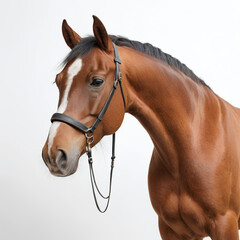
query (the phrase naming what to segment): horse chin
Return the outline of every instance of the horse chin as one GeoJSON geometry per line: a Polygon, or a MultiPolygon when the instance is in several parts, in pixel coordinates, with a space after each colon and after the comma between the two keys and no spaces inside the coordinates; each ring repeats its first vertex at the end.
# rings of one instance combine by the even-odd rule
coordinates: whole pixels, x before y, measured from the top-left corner
{"type": "Polygon", "coordinates": [[[59,177],[66,177],[70,176],[76,172],[77,170],[77,166],[68,170],[67,168],[65,171],[58,171],[60,170],[55,171],[51,169],[49,169],[50,173],[54,176],[59,177]]]}
{"type": "Polygon", "coordinates": [[[77,171],[78,165],[79,164],[74,164],[74,165],[69,167],[65,169],[60,171],[61,170],[57,170],[49,169],[50,173],[54,176],[61,177],[65,177],[69,176],[73,174],[77,171]]]}

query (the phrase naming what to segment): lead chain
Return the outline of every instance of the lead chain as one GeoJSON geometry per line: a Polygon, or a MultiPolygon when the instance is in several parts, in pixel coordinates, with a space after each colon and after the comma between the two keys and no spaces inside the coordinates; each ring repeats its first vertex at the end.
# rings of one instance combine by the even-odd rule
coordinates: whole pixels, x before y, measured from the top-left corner
{"type": "Polygon", "coordinates": [[[113,157],[112,158],[111,169],[110,174],[110,178],[109,191],[108,196],[104,196],[99,189],[97,184],[93,168],[93,162],[92,155],[91,144],[93,143],[94,139],[93,135],[88,135],[88,133],[85,134],[87,140],[86,153],[88,157],[89,166],[91,183],[94,199],[98,210],[102,213],[104,213],[107,209],[108,208],[110,199],[112,182],[112,176],[113,172],[114,160],[115,156],[113,157]],[[98,193],[102,198],[107,200],[107,203],[105,209],[103,210],[100,209],[96,196],[95,189],[95,187],[98,193]]]}

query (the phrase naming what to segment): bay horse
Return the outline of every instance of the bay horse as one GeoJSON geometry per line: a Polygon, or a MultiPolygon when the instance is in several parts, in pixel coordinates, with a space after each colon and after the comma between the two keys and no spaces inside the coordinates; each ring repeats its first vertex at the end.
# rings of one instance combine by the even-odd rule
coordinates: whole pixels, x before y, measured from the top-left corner
{"type": "Polygon", "coordinates": [[[213,240],[238,240],[240,205],[240,111],[218,96],[184,64],[150,44],[144,44],[108,34],[104,25],[97,17],[93,16],[94,20],[93,27],[94,36],[82,38],[63,20],[62,30],[65,41],[72,50],[64,61],[65,67],[56,77],[56,82],[59,92],[58,114],[69,116],[88,128],[94,124],[108,98],[110,92],[113,87],[113,80],[116,73],[115,46],[118,50],[121,61],[120,67],[122,75],[122,89],[117,87],[102,120],[96,128],[92,136],[94,142],[87,143],[84,132],[60,120],[55,119],[51,126],[47,140],[43,148],[43,159],[52,174],[59,176],[68,176],[76,171],[80,156],[84,154],[88,145],[92,147],[100,141],[103,136],[115,133],[121,125],[126,111],[138,119],[151,137],[154,147],[149,169],[148,180],[149,192],[152,205],[158,216],[160,234],[163,240],[200,240],[209,235],[213,240]],[[121,98],[124,91],[125,103],[121,98]]]}

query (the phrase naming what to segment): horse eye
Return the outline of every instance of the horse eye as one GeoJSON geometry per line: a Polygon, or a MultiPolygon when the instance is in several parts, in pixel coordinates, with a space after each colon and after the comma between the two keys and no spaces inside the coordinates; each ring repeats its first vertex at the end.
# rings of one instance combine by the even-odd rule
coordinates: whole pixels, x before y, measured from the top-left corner
{"type": "Polygon", "coordinates": [[[98,78],[94,78],[91,84],[89,85],[95,87],[100,87],[103,83],[104,81],[102,79],[98,78]]]}

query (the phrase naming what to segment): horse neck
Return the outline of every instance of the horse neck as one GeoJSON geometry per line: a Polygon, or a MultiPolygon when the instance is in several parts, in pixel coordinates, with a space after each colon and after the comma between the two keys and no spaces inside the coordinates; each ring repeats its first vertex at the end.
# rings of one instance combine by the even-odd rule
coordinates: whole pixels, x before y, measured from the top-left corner
{"type": "Polygon", "coordinates": [[[136,117],[148,132],[152,140],[159,159],[165,162],[167,168],[177,172],[178,164],[177,160],[178,158],[179,149],[183,150],[188,144],[193,133],[192,124],[196,116],[196,110],[199,114],[199,104],[205,95],[211,95],[212,91],[205,86],[194,81],[179,70],[160,60],[151,57],[131,49],[125,50],[121,52],[123,65],[123,69],[126,74],[126,87],[128,103],[127,112],[136,117]]]}

